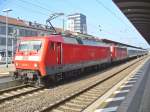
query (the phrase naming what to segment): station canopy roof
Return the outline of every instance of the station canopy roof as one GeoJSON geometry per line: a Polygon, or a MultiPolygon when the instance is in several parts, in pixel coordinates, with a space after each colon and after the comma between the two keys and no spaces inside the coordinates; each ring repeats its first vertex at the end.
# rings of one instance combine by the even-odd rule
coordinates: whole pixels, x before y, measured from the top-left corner
{"type": "Polygon", "coordinates": [[[137,29],[150,45],[150,0],[113,0],[114,2],[126,16],[132,23],[137,29]]]}

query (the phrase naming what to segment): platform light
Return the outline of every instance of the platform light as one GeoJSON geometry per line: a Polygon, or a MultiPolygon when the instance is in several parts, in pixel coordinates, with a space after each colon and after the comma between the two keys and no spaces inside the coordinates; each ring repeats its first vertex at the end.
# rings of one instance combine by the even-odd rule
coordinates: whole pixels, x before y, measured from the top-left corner
{"type": "Polygon", "coordinates": [[[6,56],[6,66],[8,69],[8,13],[13,10],[10,9],[5,9],[2,11],[6,13],[6,52],[5,50],[6,56]]]}

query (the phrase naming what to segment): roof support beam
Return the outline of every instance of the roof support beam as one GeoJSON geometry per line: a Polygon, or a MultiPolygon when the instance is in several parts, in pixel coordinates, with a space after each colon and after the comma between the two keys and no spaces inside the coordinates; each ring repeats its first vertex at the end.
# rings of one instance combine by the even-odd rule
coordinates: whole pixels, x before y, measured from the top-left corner
{"type": "Polygon", "coordinates": [[[116,4],[126,16],[133,24],[142,35],[148,42],[150,45],[150,30],[149,32],[150,28],[150,0],[113,0],[116,4]]]}

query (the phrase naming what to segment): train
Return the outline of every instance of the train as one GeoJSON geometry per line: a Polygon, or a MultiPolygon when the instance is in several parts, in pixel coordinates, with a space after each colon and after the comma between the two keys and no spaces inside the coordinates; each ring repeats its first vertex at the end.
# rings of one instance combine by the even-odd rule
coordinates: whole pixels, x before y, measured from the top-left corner
{"type": "Polygon", "coordinates": [[[147,54],[147,51],[144,49],[131,46],[120,45],[110,44],[103,42],[99,39],[95,39],[83,38],[76,36],[57,35],[59,34],[55,35],[44,36],[32,37],[23,37],[21,38],[16,51],[14,59],[14,63],[16,68],[16,70],[14,73],[14,77],[17,78],[21,77],[22,80],[26,82],[35,82],[39,84],[46,84],[51,82],[49,81],[59,81],[67,77],[78,74],[91,67],[97,67],[97,68],[107,64],[108,65],[112,63],[124,60],[135,57],[141,56],[147,54]]]}

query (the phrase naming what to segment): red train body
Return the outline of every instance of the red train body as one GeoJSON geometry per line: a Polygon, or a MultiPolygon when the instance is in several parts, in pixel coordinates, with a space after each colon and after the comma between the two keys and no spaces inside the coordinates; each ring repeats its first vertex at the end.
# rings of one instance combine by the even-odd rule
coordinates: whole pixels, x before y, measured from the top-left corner
{"type": "Polygon", "coordinates": [[[19,75],[26,76],[32,78],[36,75],[43,77],[49,75],[53,76],[57,74],[69,71],[86,68],[87,67],[100,64],[103,63],[110,63],[111,61],[111,54],[110,49],[109,47],[99,46],[94,46],[79,44],[69,43],[64,41],[64,38],[60,35],[50,35],[52,36],[44,37],[26,37],[22,38],[20,43],[16,52],[15,61],[15,66],[19,75]]]}
{"type": "Polygon", "coordinates": [[[81,71],[86,68],[89,67],[94,66],[98,66],[102,64],[109,64],[113,61],[118,61],[126,59],[128,55],[127,52],[127,48],[123,47],[113,46],[101,44],[99,41],[97,41],[82,39],[64,37],[60,35],[49,35],[51,36],[43,37],[22,37],[17,49],[15,59],[15,64],[16,70],[15,75],[23,77],[28,79],[35,80],[36,80],[47,77],[54,79],[58,76],[62,77],[64,73],[77,70],[81,71]]]}
{"type": "Polygon", "coordinates": [[[110,48],[111,50],[112,55],[111,53],[112,61],[118,61],[126,59],[128,55],[127,52],[127,48],[123,47],[120,47],[112,45],[110,48]]]}

